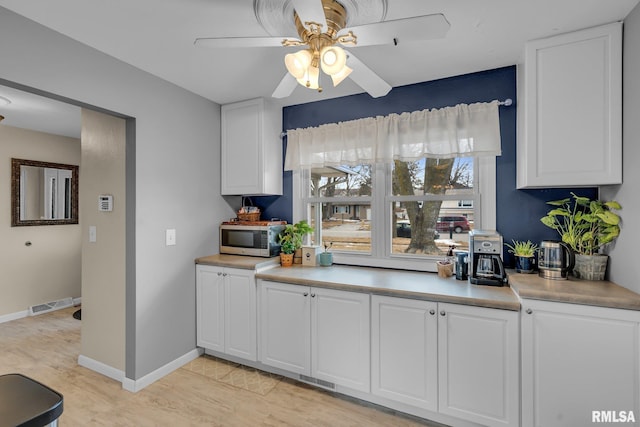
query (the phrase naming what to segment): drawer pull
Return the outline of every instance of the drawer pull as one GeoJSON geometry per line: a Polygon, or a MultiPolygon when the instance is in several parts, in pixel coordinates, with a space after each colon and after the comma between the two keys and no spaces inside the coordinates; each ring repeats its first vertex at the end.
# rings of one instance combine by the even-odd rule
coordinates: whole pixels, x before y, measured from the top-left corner
{"type": "Polygon", "coordinates": [[[304,294],[303,292],[303,296],[306,297],[309,295],[306,291],[304,294]]]}
{"type": "Polygon", "coordinates": [[[314,293],[312,293],[311,296],[313,298],[315,298],[316,294],[314,293]]]}
{"type": "Polygon", "coordinates": [[[527,314],[532,314],[532,312],[533,312],[531,308],[528,308],[526,311],[527,314]]]}
{"type": "Polygon", "coordinates": [[[435,314],[435,310],[433,309],[432,308],[429,312],[430,315],[434,315],[435,314]]]}
{"type": "Polygon", "coordinates": [[[440,310],[440,315],[443,316],[447,315],[446,314],[444,310],[442,310],[441,312],[440,310]]]}

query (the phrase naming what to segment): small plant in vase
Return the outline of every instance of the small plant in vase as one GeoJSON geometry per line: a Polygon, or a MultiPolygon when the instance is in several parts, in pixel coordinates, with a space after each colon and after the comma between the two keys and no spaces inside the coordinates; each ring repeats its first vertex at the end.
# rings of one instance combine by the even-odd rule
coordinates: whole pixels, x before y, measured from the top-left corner
{"type": "Polygon", "coordinates": [[[535,254],[538,249],[538,245],[533,243],[529,240],[525,241],[512,240],[512,244],[507,243],[504,245],[508,248],[508,252],[514,255],[516,262],[515,268],[516,272],[528,274],[534,272],[535,260],[535,254]]]}
{"type": "Polygon", "coordinates": [[[332,248],[333,242],[327,243],[325,241],[324,246],[324,252],[321,253],[319,257],[320,257],[320,266],[331,266],[333,262],[332,255],[332,253],[328,251],[332,248]]]}

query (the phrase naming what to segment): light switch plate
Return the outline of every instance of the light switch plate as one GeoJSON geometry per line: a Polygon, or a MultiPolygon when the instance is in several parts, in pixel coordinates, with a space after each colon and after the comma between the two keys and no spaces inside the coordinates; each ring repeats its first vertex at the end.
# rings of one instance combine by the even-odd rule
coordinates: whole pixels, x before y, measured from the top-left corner
{"type": "Polygon", "coordinates": [[[167,229],[166,232],[166,246],[169,246],[176,245],[176,230],[174,229],[167,229]]]}
{"type": "Polygon", "coordinates": [[[89,226],[89,242],[91,243],[95,243],[97,240],[97,231],[96,226],[89,226]]]}

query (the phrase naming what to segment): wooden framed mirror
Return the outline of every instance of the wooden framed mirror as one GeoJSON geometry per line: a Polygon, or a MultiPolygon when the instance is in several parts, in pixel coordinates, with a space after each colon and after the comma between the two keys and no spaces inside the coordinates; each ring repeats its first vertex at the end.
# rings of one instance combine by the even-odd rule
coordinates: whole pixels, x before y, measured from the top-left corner
{"type": "Polygon", "coordinates": [[[78,224],[78,185],[79,181],[78,166],[13,158],[11,173],[11,226],[26,226],[78,224]]]}

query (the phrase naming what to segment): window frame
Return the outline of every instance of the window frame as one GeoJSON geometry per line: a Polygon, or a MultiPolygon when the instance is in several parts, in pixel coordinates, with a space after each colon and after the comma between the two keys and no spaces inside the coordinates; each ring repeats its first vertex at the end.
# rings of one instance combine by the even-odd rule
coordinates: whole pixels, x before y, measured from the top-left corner
{"type": "MultiPolygon", "coordinates": [[[[391,235],[387,227],[377,227],[371,226],[371,253],[349,253],[334,251],[333,263],[371,267],[379,267],[433,272],[437,271],[436,262],[443,257],[431,256],[415,256],[399,254],[391,254],[391,235]]],[[[474,229],[496,230],[496,156],[474,157],[474,229]]],[[[442,196],[391,196],[391,164],[378,164],[373,166],[372,181],[374,190],[372,196],[363,196],[361,201],[371,200],[372,218],[373,224],[379,224],[378,216],[382,217],[382,224],[391,224],[392,210],[388,208],[393,201],[461,199],[459,195],[442,196]]],[[[294,223],[306,218],[306,208],[308,203],[322,203],[324,198],[306,196],[305,189],[308,188],[310,171],[292,171],[292,211],[294,223]]],[[[316,242],[322,242],[319,238],[320,230],[315,230],[316,242]]],[[[341,197],[334,200],[340,201],[341,197]]]]}

